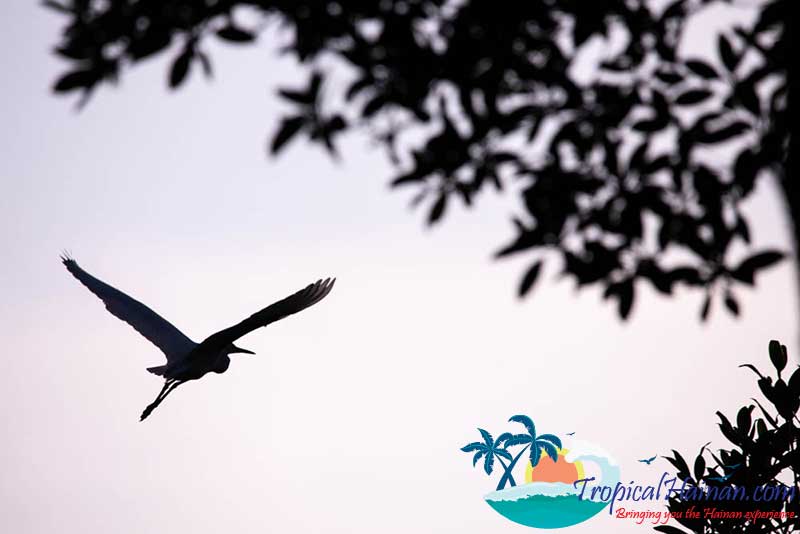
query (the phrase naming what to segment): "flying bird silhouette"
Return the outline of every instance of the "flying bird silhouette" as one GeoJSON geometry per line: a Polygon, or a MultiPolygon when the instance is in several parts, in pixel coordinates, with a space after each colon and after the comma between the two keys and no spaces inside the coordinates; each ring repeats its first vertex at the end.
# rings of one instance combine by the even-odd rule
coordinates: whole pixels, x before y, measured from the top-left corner
{"type": "Polygon", "coordinates": [[[68,271],[93,293],[101,299],[111,314],[131,325],[134,329],[160,349],[166,356],[167,364],[148,368],[148,372],[165,378],[164,386],[156,398],[142,413],[140,420],[145,420],[162,401],[180,385],[191,380],[197,380],[210,372],[223,373],[228,369],[230,362],[229,354],[237,353],[256,354],[251,351],[235,346],[234,341],[255,330],[303,310],[315,304],[328,295],[334,285],[335,279],[320,280],[293,294],[259,311],[235,325],[212,334],[199,344],[190,339],[178,329],[147,306],[84,271],[69,254],[65,253],[60,257],[68,271]]]}
{"type": "Polygon", "coordinates": [[[657,457],[658,456],[654,456],[648,459],[639,459],[638,462],[645,463],[648,465],[650,465],[657,457]]]}
{"type": "Polygon", "coordinates": [[[565,434],[568,436],[571,436],[575,434],[575,432],[570,432],[565,434]]]}

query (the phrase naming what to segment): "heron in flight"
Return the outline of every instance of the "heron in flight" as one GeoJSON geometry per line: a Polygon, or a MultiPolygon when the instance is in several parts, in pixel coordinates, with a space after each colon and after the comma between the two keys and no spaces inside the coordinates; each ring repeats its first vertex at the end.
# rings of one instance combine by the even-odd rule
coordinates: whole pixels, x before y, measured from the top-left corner
{"type": "Polygon", "coordinates": [[[131,325],[134,329],[159,348],[166,355],[167,364],[148,368],[149,372],[164,377],[165,383],[157,397],[142,413],[140,420],[145,420],[162,401],[180,385],[191,380],[197,380],[210,372],[223,373],[228,369],[230,362],[229,355],[235,353],[256,354],[251,351],[235,346],[234,341],[255,330],[303,310],[315,304],[328,295],[334,285],[335,279],[320,280],[289,296],[259,311],[235,325],[212,334],[199,344],[190,339],[178,329],[147,306],[84,271],[69,254],[65,253],[60,258],[69,272],[101,300],[111,314],[131,325]]]}

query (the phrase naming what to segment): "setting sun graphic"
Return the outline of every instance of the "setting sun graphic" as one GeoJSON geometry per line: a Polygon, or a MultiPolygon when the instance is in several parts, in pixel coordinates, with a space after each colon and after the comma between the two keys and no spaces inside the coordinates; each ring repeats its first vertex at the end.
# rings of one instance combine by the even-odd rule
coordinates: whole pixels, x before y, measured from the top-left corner
{"type": "Polygon", "coordinates": [[[558,456],[557,461],[553,461],[549,456],[543,454],[536,466],[532,466],[530,461],[526,464],[525,479],[525,483],[540,482],[558,482],[567,484],[571,484],[584,478],[584,470],[582,462],[578,460],[574,462],[568,462],[566,456],[570,450],[567,449],[558,449],[558,456]]]}

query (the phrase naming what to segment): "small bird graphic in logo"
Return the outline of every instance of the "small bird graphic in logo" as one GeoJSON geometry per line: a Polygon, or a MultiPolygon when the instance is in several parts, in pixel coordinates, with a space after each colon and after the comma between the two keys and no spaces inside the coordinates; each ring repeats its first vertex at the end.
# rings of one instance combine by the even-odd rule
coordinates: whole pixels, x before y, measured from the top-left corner
{"type": "Polygon", "coordinates": [[[707,477],[707,481],[708,480],[720,482],[726,482],[735,472],[742,464],[736,464],[734,465],[723,465],[723,468],[730,471],[725,475],[721,476],[707,477]]]}
{"type": "Polygon", "coordinates": [[[658,456],[653,456],[653,457],[646,459],[639,459],[638,462],[648,464],[646,465],[650,465],[657,457],[658,456]]]}
{"type": "Polygon", "coordinates": [[[707,477],[707,480],[710,480],[720,482],[724,482],[728,480],[732,475],[734,473],[730,473],[724,476],[711,477],[707,477]]]}

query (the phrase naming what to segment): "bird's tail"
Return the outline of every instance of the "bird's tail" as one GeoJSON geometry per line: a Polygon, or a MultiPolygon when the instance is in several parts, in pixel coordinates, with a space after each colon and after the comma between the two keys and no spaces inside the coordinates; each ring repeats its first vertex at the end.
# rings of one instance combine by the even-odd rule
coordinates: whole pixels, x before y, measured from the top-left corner
{"type": "Polygon", "coordinates": [[[165,371],[167,367],[166,365],[163,365],[159,366],[152,367],[146,368],[149,372],[159,376],[163,376],[165,371]]]}

